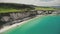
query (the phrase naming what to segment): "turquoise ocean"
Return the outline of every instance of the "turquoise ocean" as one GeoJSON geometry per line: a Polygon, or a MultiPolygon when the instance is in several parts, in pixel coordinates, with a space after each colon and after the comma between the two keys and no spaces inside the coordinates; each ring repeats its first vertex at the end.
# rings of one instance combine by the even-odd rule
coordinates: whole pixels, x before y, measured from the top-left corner
{"type": "Polygon", "coordinates": [[[47,15],[49,16],[44,16],[36,18],[33,19],[24,24],[20,26],[18,26],[9,30],[8,29],[5,33],[4,31],[3,34],[60,34],[60,15],[54,15],[56,16],[47,15]]]}

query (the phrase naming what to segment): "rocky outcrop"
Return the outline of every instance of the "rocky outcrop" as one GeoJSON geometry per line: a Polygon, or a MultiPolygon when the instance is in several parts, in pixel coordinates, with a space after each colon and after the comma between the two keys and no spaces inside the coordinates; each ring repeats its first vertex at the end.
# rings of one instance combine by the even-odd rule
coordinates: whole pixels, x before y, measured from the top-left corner
{"type": "Polygon", "coordinates": [[[29,16],[41,15],[45,15],[46,13],[46,15],[51,14],[58,14],[59,13],[60,15],[60,11],[41,11],[43,10],[37,11],[33,10],[33,11],[22,12],[18,12],[14,13],[15,12],[11,13],[6,14],[8,13],[4,14],[2,14],[2,16],[0,20],[3,21],[7,22],[17,20],[22,19],[29,16]]]}
{"type": "Polygon", "coordinates": [[[10,17],[9,16],[5,16],[1,18],[1,22],[2,21],[6,22],[4,21],[8,22],[10,19],[10,17]]]}
{"type": "Polygon", "coordinates": [[[37,14],[40,15],[44,12],[42,11],[37,11],[37,14]]]}
{"type": "Polygon", "coordinates": [[[41,10],[36,12],[38,13],[36,14],[41,15],[45,15],[52,14],[53,10],[49,11],[51,10],[41,10]]]}
{"type": "Polygon", "coordinates": [[[14,20],[21,19],[25,17],[27,17],[31,14],[29,12],[25,12],[23,13],[10,13],[10,17],[14,20]]]}
{"type": "Polygon", "coordinates": [[[17,13],[10,13],[7,15],[3,14],[5,15],[1,15],[3,16],[0,18],[1,21],[6,22],[17,20],[22,19],[29,16],[35,12],[31,13],[33,12],[22,12],[24,13],[20,12],[15,12],[17,13]]]}
{"type": "Polygon", "coordinates": [[[0,14],[0,21],[1,23],[0,24],[2,25],[6,24],[5,25],[9,24],[7,25],[12,24],[24,21],[30,19],[31,17],[35,17],[37,15],[42,15],[55,14],[60,14],[60,11],[54,10],[56,11],[51,10],[53,11],[44,11],[40,10],[40,11],[33,10],[31,11],[22,12],[18,12],[8,13],[0,14]]]}

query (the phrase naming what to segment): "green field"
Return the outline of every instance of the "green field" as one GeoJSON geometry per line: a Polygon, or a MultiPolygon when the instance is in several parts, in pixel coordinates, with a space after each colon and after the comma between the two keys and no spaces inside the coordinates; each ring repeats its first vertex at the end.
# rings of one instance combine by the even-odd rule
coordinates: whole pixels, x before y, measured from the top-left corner
{"type": "Polygon", "coordinates": [[[0,3],[0,13],[4,13],[15,12],[23,12],[28,11],[34,8],[29,5],[20,4],[8,3],[0,3]]]}
{"type": "Polygon", "coordinates": [[[29,8],[21,9],[22,8],[19,9],[11,7],[11,8],[4,7],[0,7],[0,13],[4,13],[15,12],[24,12],[29,10],[27,9],[31,10],[29,8]]]}
{"type": "MultiPolygon", "coordinates": [[[[28,11],[28,9],[19,9],[7,8],[0,8],[0,13],[4,13],[13,12],[21,12],[28,11]]],[[[50,8],[36,8],[33,10],[56,10],[58,9],[50,8]]]]}
{"type": "Polygon", "coordinates": [[[60,9],[49,7],[35,7],[35,10],[58,10],[60,9]]]}
{"type": "Polygon", "coordinates": [[[0,13],[4,13],[15,12],[23,12],[31,10],[60,10],[60,9],[49,7],[44,7],[36,6],[30,7],[33,5],[25,5],[17,4],[13,4],[5,3],[7,4],[3,3],[0,3],[0,13]]]}
{"type": "Polygon", "coordinates": [[[9,9],[0,8],[0,13],[4,13],[15,12],[23,12],[28,10],[26,9],[11,9],[7,8],[9,9]]]}

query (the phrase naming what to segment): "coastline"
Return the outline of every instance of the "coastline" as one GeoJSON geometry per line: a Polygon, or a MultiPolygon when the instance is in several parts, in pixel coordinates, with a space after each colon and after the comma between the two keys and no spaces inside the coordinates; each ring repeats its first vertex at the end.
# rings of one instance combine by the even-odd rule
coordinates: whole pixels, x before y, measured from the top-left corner
{"type": "Polygon", "coordinates": [[[12,28],[17,27],[22,25],[35,18],[41,17],[45,15],[37,15],[37,16],[31,19],[18,23],[14,24],[10,26],[6,26],[0,30],[0,33],[4,32],[12,28]]]}

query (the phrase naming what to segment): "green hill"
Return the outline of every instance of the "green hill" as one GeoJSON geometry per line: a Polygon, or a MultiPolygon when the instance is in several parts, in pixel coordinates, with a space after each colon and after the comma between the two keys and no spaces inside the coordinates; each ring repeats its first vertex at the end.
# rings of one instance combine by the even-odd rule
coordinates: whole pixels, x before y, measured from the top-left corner
{"type": "Polygon", "coordinates": [[[0,13],[4,13],[15,12],[23,12],[31,10],[60,10],[60,9],[49,7],[36,6],[32,5],[27,5],[23,4],[11,3],[0,3],[0,13]]]}
{"type": "Polygon", "coordinates": [[[35,7],[35,10],[59,10],[57,8],[47,7],[43,7],[37,6],[39,7],[35,7]]]}
{"type": "Polygon", "coordinates": [[[22,12],[27,11],[33,9],[34,9],[31,5],[27,5],[21,4],[9,3],[0,3],[0,13],[4,13],[11,12],[22,12]]]}

